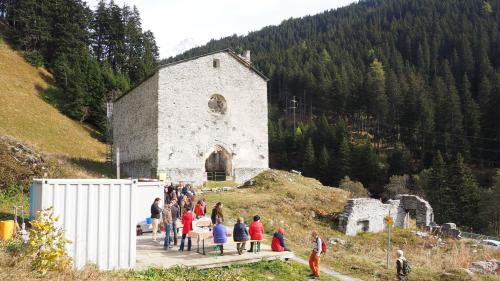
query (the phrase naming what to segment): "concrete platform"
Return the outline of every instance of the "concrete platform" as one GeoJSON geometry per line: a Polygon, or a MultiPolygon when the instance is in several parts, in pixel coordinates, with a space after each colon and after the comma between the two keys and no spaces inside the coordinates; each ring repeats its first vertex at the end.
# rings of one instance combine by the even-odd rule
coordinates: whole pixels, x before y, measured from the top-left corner
{"type": "MultiPolygon", "coordinates": [[[[167,268],[179,265],[198,269],[220,267],[227,266],[233,264],[244,264],[257,262],[265,260],[286,259],[294,258],[293,252],[274,252],[270,250],[270,246],[265,244],[261,244],[261,252],[257,253],[250,253],[246,252],[241,255],[237,254],[236,244],[231,242],[225,245],[224,256],[214,256],[213,249],[207,246],[205,247],[207,254],[203,255],[196,252],[197,248],[194,240],[191,251],[179,252],[177,245],[167,251],[163,250],[163,236],[159,235],[157,242],[152,241],[151,234],[149,233],[137,237],[137,246],[136,269],[141,270],[151,267],[162,267],[167,268]]],[[[248,242],[245,248],[249,249],[250,246],[248,242]]]]}

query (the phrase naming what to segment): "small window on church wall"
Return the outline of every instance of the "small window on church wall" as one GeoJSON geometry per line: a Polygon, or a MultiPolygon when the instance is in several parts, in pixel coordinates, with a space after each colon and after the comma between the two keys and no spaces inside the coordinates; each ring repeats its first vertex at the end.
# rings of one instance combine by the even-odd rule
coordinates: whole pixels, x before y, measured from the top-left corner
{"type": "Polygon", "coordinates": [[[215,94],[211,96],[208,102],[208,106],[211,112],[219,114],[225,114],[227,107],[226,101],[224,97],[218,94],[215,94]]]}
{"type": "Polygon", "coordinates": [[[214,68],[218,68],[220,65],[220,60],[218,59],[214,59],[213,62],[213,66],[214,68]]]}

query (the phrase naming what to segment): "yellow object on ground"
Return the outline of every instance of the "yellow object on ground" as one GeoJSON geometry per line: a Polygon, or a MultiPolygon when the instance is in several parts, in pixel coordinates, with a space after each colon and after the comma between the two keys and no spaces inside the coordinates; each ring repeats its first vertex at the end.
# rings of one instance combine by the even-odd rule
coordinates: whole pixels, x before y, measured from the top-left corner
{"type": "Polygon", "coordinates": [[[13,234],[14,234],[15,226],[14,220],[8,220],[6,221],[0,221],[0,240],[8,240],[12,238],[13,234]]]}

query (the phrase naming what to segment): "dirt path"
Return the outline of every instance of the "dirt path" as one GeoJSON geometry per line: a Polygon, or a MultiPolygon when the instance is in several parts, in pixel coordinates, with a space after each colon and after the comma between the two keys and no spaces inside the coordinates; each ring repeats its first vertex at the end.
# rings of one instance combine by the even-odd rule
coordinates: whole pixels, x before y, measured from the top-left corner
{"type": "MultiPolygon", "coordinates": [[[[320,267],[321,272],[328,275],[336,278],[343,281],[363,281],[363,280],[356,278],[351,277],[337,272],[327,267],[323,266],[320,267]]],[[[301,264],[309,266],[309,262],[299,257],[296,256],[290,259],[301,264]]]]}

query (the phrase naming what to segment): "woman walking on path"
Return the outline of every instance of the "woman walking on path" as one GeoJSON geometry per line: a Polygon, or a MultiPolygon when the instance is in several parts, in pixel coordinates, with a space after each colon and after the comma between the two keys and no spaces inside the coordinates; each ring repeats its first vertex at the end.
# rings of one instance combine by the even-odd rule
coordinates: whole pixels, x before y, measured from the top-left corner
{"type": "Polygon", "coordinates": [[[320,269],[319,265],[320,261],[320,257],[322,250],[322,242],[317,231],[313,230],[311,234],[313,241],[313,249],[310,256],[309,263],[310,268],[312,273],[311,276],[314,280],[315,279],[319,278],[320,274],[320,269]]]}

